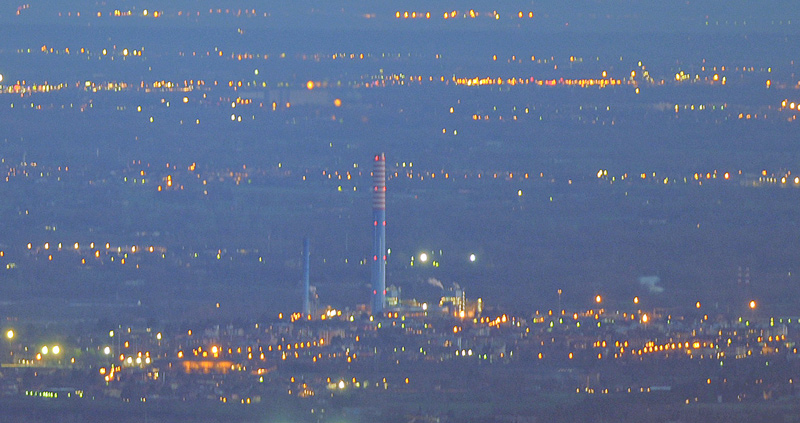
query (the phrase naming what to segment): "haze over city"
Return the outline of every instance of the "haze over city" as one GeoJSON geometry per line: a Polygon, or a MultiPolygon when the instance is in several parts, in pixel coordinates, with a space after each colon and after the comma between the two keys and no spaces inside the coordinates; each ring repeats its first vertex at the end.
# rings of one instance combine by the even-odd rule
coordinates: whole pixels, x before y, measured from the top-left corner
{"type": "Polygon", "coordinates": [[[798,231],[800,74],[797,10],[793,3],[610,1],[559,2],[361,2],[143,1],[67,2],[38,1],[0,6],[0,211],[0,312],[5,339],[0,348],[0,401],[11,413],[0,421],[46,421],[59,413],[75,420],[170,421],[570,421],[590,416],[598,421],[627,421],[639,412],[652,421],[753,420],[753,415],[799,420],[794,383],[800,375],[796,345],[800,320],[798,231]]]}

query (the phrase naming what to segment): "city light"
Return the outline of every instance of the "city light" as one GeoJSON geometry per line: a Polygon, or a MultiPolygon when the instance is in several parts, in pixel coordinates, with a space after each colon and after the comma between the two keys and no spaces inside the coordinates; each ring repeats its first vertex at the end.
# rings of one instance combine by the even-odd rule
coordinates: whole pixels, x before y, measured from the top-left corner
{"type": "Polygon", "coordinates": [[[236,404],[225,411],[235,421],[244,404],[258,404],[245,418],[282,403],[280,412],[322,422],[341,418],[439,420],[453,398],[481,399],[447,420],[536,420],[540,406],[516,399],[555,395],[564,410],[608,421],[607,412],[633,416],[643,403],[667,414],[636,416],[645,421],[710,414],[723,421],[755,403],[765,418],[781,414],[796,387],[793,364],[800,363],[800,320],[791,300],[800,291],[794,266],[796,198],[800,191],[800,164],[794,163],[800,99],[795,50],[797,10],[755,4],[697,14],[699,5],[649,8],[637,2],[607,2],[591,11],[568,5],[487,3],[470,5],[422,2],[392,6],[361,1],[341,7],[245,2],[185,2],[163,5],[55,4],[43,9],[21,2],[0,16],[18,33],[0,49],[0,92],[5,148],[0,152],[6,228],[0,248],[7,342],[0,345],[4,395],[27,396],[32,406],[56,399],[104,396],[154,421],[169,402],[236,404]],[[300,259],[295,243],[304,235],[317,238],[313,255],[300,259]],[[607,403],[585,397],[607,393],[607,403]],[[694,405],[679,412],[675,401],[694,405]],[[757,305],[752,296],[774,299],[757,305]]]}

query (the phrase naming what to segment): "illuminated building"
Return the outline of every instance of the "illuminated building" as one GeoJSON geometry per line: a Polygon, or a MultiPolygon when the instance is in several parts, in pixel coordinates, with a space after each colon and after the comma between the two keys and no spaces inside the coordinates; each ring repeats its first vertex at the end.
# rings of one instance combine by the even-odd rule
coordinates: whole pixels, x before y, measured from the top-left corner
{"type": "Polygon", "coordinates": [[[400,304],[401,292],[401,288],[391,285],[386,289],[386,305],[389,307],[398,307],[400,304]]]}
{"type": "Polygon", "coordinates": [[[460,312],[464,311],[466,302],[466,298],[464,290],[458,286],[455,286],[448,289],[446,293],[441,297],[439,305],[441,308],[449,304],[452,305],[454,312],[460,312]]]}

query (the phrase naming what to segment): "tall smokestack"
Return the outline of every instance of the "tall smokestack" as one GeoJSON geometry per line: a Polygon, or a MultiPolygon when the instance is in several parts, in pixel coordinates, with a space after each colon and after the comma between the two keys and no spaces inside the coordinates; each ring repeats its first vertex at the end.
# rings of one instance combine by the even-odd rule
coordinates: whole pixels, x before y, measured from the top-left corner
{"type": "Polygon", "coordinates": [[[374,156],[373,171],[373,228],[374,232],[373,243],[372,284],[373,289],[372,304],[372,315],[382,314],[386,303],[385,275],[386,257],[385,228],[386,227],[385,206],[386,184],[385,156],[383,152],[374,156]]]}
{"type": "Polygon", "coordinates": [[[303,303],[302,312],[305,317],[311,315],[310,304],[310,242],[308,237],[303,238],[303,303]]]}

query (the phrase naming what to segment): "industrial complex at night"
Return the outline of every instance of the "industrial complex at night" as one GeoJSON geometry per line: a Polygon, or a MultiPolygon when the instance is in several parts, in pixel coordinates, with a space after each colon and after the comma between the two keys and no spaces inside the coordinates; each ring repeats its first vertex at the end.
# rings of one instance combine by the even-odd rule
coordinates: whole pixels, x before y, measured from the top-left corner
{"type": "Polygon", "coordinates": [[[705,423],[800,422],[800,267],[800,131],[800,9],[788,2],[615,0],[426,2],[255,2],[251,0],[89,0],[0,3],[0,328],[0,422],[476,423],[603,422],[705,423]]]}

